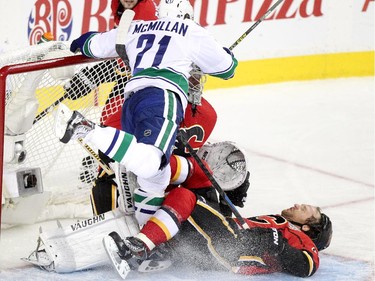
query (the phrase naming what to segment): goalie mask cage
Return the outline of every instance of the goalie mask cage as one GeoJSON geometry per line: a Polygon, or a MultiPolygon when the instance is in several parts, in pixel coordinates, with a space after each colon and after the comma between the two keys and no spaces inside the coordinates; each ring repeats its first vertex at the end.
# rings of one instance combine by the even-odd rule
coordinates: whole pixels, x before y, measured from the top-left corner
{"type": "Polygon", "coordinates": [[[75,217],[75,212],[68,211],[77,207],[67,207],[75,204],[85,212],[91,215],[91,208],[89,199],[90,191],[97,173],[98,165],[79,143],[74,141],[67,144],[60,143],[54,133],[54,112],[58,100],[63,102],[72,109],[78,110],[89,119],[95,122],[100,123],[120,108],[123,101],[121,93],[125,85],[126,77],[123,66],[117,58],[106,60],[99,60],[87,58],[80,55],[74,56],[67,56],[67,46],[62,42],[56,42],[45,43],[6,53],[0,54],[0,85],[1,105],[0,124],[1,136],[0,161],[4,171],[0,175],[0,193],[2,197],[2,207],[0,211],[0,215],[4,215],[6,208],[12,208],[15,201],[22,200],[22,196],[12,199],[8,191],[15,187],[5,185],[4,178],[8,172],[31,168],[40,168],[44,194],[48,194],[48,201],[38,220],[52,219],[62,217],[75,217]],[[12,141],[21,135],[23,139],[24,162],[19,155],[8,161],[19,147],[12,141]],[[61,214],[54,214],[48,209],[52,206],[60,209],[61,214]],[[37,104],[37,110],[29,110],[29,105],[37,104]],[[10,138],[10,144],[4,140],[10,138]]]}

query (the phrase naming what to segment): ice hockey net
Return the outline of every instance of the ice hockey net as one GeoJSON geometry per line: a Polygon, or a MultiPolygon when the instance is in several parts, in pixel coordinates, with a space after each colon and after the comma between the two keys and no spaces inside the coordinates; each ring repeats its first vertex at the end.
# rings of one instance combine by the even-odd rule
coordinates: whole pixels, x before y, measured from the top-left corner
{"type": "MultiPolygon", "coordinates": [[[[49,42],[9,52],[0,55],[0,89],[1,103],[0,128],[1,142],[4,149],[0,153],[0,163],[3,168],[3,173],[0,177],[0,188],[2,199],[2,206],[3,224],[12,222],[4,221],[5,214],[10,212],[24,201],[34,197],[38,200],[37,195],[12,197],[9,191],[13,188],[4,186],[6,176],[13,175],[16,171],[40,168],[44,193],[43,198],[48,194],[48,202],[38,216],[37,220],[52,219],[58,217],[80,217],[91,214],[91,208],[89,202],[89,193],[96,175],[98,166],[94,160],[82,147],[77,141],[65,145],[59,142],[54,133],[53,127],[54,123],[53,112],[59,102],[63,102],[71,108],[78,110],[91,120],[99,123],[118,110],[123,101],[121,93],[126,80],[126,72],[118,59],[102,60],[89,59],[81,56],[67,56],[67,46],[62,42],[49,42]],[[37,109],[32,110],[35,106],[37,100],[37,109]]],[[[25,182],[20,184],[28,185],[27,180],[33,181],[24,177],[25,182]]]]}

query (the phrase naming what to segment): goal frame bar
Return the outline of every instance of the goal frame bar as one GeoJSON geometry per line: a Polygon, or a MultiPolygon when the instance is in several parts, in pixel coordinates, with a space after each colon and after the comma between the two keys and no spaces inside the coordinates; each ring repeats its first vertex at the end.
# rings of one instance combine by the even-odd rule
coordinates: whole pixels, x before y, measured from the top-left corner
{"type": "MultiPolygon", "coordinates": [[[[0,173],[0,198],[2,201],[4,162],[4,145],[5,123],[6,90],[6,80],[9,75],[24,73],[54,68],[63,67],[85,63],[92,63],[100,61],[106,59],[101,59],[89,58],[82,55],[74,55],[76,56],[71,56],[32,62],[28,62],[3,66],[5,67],[0,68],[0,108],[2,111],[0,114],[0,166],[2,167],[2,171],[0,173]]],[[[1,219],[2,215],[2,207],[0,207],[0,226],[2,221],[1,219]]],[[[0,233],[1,236],[1,230],[0,233]]]]}

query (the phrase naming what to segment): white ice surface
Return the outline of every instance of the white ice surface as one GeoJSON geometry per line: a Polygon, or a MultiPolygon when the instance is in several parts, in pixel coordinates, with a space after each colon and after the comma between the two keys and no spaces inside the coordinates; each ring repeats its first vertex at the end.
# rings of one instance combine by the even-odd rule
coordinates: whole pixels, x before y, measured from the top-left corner
{"type": "MultiPolygon", "coordinates": [[[[320,206],[333,222],[334,232],[331,246],[321,253],[321,262],[319,270],[310,280],[374,280],[374,228],[375,224],[374,201],[374,98],[375,90],[374,77],[281,83],[277,84],[208,91],[204,95],[214,106],[218,113],[218,122],[211,138],[212,141],[223,140],[234,140],[247,151],[250,163],[251,184],[246,205],[240,212],[244,216],[277,213],[295,203],[306,203],[320,206]]],[[[61,275],[42,271],[19,260],[27,255],[35,248],[39,224],[12,228],[2,231],[0,245],[0,280],[120,280],[110,266],[88,271],[61,275]]],[[[218,281],[243,280],[298,280],[286,274],[276,274],[261,276],[242,276],[220,272],[198,272],[183,268],[172,268],[166,271],[153,274],[142,274],[133,272],[128,276],[127,280],[214,280],[218,281]]],[[[49,226],[54,222],[48,222],[43,224],[49,226]]]]}

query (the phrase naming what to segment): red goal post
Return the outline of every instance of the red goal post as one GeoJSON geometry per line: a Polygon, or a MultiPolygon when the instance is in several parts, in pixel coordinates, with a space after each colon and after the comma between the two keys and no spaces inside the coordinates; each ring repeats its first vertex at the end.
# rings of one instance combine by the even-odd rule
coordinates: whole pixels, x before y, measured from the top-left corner
{"type": "MultiPolygon", "coordinates": [[[[54,49],[68,49],[62,42],[53,42],[29,47],[21,50],[0,55],[0,97],[1,101],[0,128],[0,160],[3,171],[0,175],[0,194],[3,203],[7,198],[3,198],[5,194],[9,195],[9,190],[4,190],[4,176],[17,172],[24,167],[40,167],[44,190],[52,194],[47,205],[59,205],[66,210],[65,204],[74,204],[79,196],[83,196],[85,203],[89,202],[89,192],[97,172],[97,165],[90,156],[78,143],[64,145],[59,143],[53,132],[53,110],[60,101],[65,102],[73,109],[78,109],[87,117],[95,122],[99,123],[119,109],[123,101],[121,94],[127,77],[121,70],[122,65],[117,58],[106,60],[99,60],[84,57],[80,55],[59,57],[50,56],[54,49]],[[20,135],[24,136],[22,139],[25,161],[18,161],[12,157],[13,150],[19,147],[14,145],[13,140],[20,135]],[[28,104],[35,105],[34,98],[38,104],[36,112],[30,118],[28,104]],[[28,123],[32,128],[24,129],[28,123]]],[[[8,211],[4,206],[16,200],[23,200],[21,196],[14,199],[10,197],[0,210],[0,223],[2,223],[2,215],[8,211]]]]}

